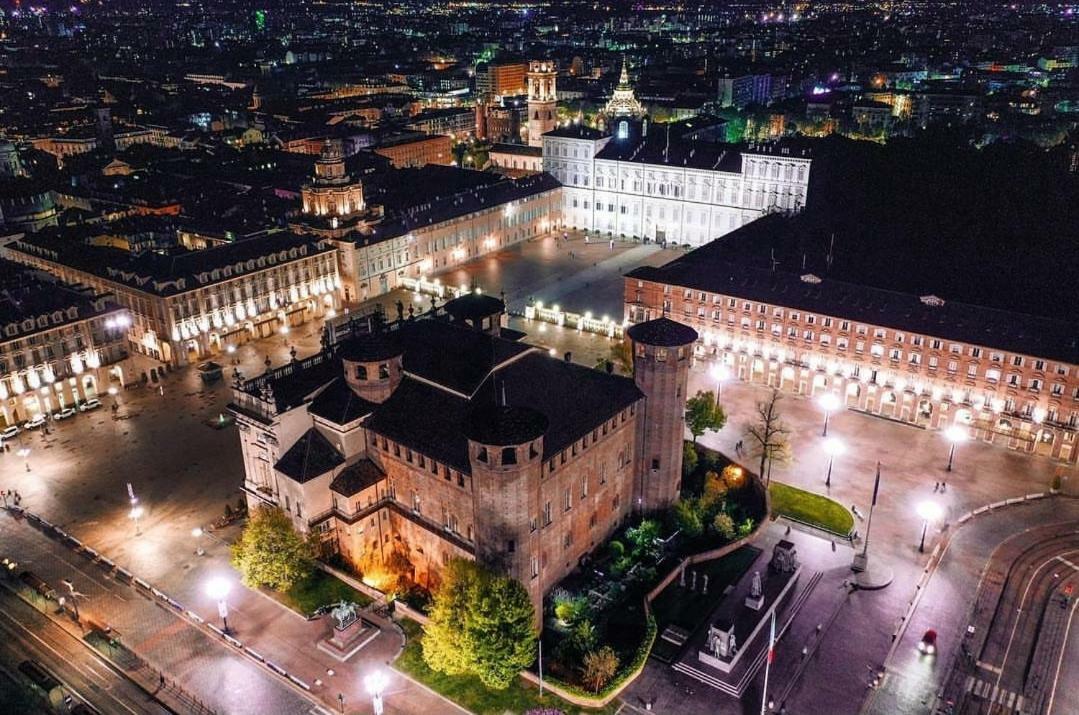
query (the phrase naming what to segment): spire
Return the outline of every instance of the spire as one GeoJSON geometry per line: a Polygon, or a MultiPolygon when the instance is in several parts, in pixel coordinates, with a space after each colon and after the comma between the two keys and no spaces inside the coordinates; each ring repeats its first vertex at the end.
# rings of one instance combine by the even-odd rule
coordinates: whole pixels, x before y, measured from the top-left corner
{"type": "Polygon", "coordinates": [[[623,59],[623,63],[620,76],[619,85],[620,88],[629,88],[628,59],[624,54],[623,59]]]}

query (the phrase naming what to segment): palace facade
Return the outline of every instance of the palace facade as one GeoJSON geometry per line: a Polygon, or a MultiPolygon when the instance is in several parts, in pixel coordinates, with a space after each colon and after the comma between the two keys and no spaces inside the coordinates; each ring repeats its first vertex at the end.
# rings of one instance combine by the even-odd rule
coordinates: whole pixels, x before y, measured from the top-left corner
{"type": "Polygon", "coordinates": [[[301,531],[318,533],[326,553],[338,553],[375,585],[406,563],[407,576],[425,587],[436,585],[442,566],[452,557],[477,559],[522,581],[538,609],[543,594],[573,569],[635,510],[659,510],[674,501],[680,487],[685,388],[696,332],[665,318],[633,327],[635,378],[621,377],[550,357],[546,351],[503,336],[504,303],[490,296],[470,292],[445,304],[437,316],[368,327],[306,359],[297,360],[250,380],[237,380],[230,409],[238,423],[245,467],[244,489],[250,505],[282,507],[301,531]]]}

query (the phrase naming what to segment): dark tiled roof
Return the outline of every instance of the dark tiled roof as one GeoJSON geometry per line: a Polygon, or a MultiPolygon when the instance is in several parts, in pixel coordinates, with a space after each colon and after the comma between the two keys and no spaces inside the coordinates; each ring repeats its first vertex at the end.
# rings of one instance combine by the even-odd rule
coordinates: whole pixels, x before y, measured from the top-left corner
{"type": "Polygon", "coordinates": [[[538,157],[542,156],[542,147],[538,147],[518,144],[495,143],[488,152],[495,153],[509,154],[523,156],[538,157]]]}
{"type": "Polygon", "coordinates": [[[518,200],[560,188],[561,184],[550,174],[541,173],[517,179],[507,179],[484,185],[459,193],[420,203],[396,212],[381,223],[375,225],[371,235],[356,235],[351,239],[361,243],[376,243],[403,235],[415,230],[518,200]]]}
{"type": "Polygon", "coordinates": [[[368,429],[395,441],[404,444],[460,471],[470,473],[467,445],[462,428],[469,411],[469,401],[433,386],[406,376],[392,394],[364,424],[368,429]]]}
{"type": "Polygon", "coordinates": [[[940,305],[928,305],[920,296],[827,278],[811,278],[809,283],[799,274],[768,269],[726,260],[723,249],[724,238],[661,267],[642,267],[627,273],[627,279],[640,279],[776,305],[838,318],[1028,355],[1079,364],[1079,327],[1074,323],[1027,315],[947,300],[940,305]]]}
{"type": "Polygon", "coordinates": [[[363,459],[348,466],[339,473],[330,484],[330,489],[338,494],[347,497],[352,497],[366,488],[375,485],[386,477],[381,468],[368,459],[363,459]]]}
{"type": "Polygon", "coordinates": [[[493,296],[474,292],[470,292],[448,301],[444,306],[445,310],[454,318],[460,320],[473,320],[505,312],[505,302],[493,296]]]}
{"type": "Polygon", "coordinates": [[[315,428],[311,428],[292,445],[275,465],[275,469],[299,483],[304,483],[325,473],[344,463],[344,458],[332,444],[315,428]]]}
{"type": "Polygon", "coordinates": [[[311,413],[338,425],[345,425],[363,416],[371,413],[377,406],[355,394],[343,377],[337,377],[311,401],[308,409],[311,413]]]}
{"type": "Polygon", "coordinates": [[[557,128],[544,134],[544,136],[549,136],[559,138],[566,138],[596,140],[609,135],[597,129],[583,125],[574,125],[572,126],[557,128]]]}
{"type": "Polygon", "coordinates": [[[339,358],[354,362],[376,362],[400,355],[403,350],[398,342],[390,335],[380,332],[356,335],[340,343],[337,352],[339,358]]]}
{"type": "Polygon", "coordinates": [[[407,372],[470,397],[476,391],[495,367],[525,352],[536,349],[529,345],[493,337],[487,334],[433,320],[419,320],[406,324],[394,334],[404,349],[404,368],[407,372]]]}
{"type": "Polygon", "coordinates": [[[635,342],[639,342],[654,346],[665,347],[672,347],[692,344],[698,337],[697,331],[688,326],[665,317],[662,317],[631,326],[627,331],[628,336],[635,342]]]}
{"type": "Polygon", "coordinates": [[[668,143],[663,127],[654,126],[648,136],[640,139],[612,140],[596,155],[596,159],[666,165],[737,173],[742,171],[741,145],[690,141],[683,141],[672,135],[668,143]]]}
{"type": "Polygon", "coordinates": [[[474,407],[469,415],[466,426],[466,432],[469,439],[488,445],[501,446],[524,444],[541,436],[546,432],[549,424],[548,418],[538,411],[526,406],[504,406],[487,404],[474,407]]]}

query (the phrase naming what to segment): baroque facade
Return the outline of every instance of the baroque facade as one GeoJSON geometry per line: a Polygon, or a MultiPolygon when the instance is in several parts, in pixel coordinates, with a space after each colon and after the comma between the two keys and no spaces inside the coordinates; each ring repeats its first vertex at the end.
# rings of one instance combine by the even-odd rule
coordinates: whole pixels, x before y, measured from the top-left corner
{"type": "Polygon", "coordinates": [[[685,390],[695,331],[665,318],[633,327],[636,378],[620,377],[550,357],[545,351],[501,336],[505,306],[499,299],[470,292],[446,304],[440,316],[402,321],[346,337],[319,354],[236,383],[230,408],[238,423],[245,468],[244,488],[250,505],[282,507],[301,531],[319,533],[325,553],[338,553],[377,586],[395,569],[421,585],[432,587],[449,557],[476,559],[523,582],[538,609],[543,595],[609,536],[634,510],[651,511],[670,505],[680,486],[685,390]]]}

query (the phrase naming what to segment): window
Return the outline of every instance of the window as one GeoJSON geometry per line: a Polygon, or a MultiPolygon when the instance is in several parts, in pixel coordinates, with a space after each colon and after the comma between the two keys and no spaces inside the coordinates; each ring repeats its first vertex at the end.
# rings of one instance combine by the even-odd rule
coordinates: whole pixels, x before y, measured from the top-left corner
{"type": "Polygon", "coordinates": [[[580,498],[585,499],[588,495],[589,491],[588,480],[587,476],[582,479],[581,486],[581,494],[580,498]]]}
{"type": "Polygon", "coordinates": [[[565,511],[570,510],[572,506],[571,491],[568,487],[564,489],[563,507],[565,511]]]}
{"type": "Polygon", "coordinates": [[[368,380],[367,370],[366,366],[359,365],[356,366],[355,375],[356,379],[363,381],[368,380]]]}
{"type": "Polygon", "coordinates": [[[967,372],[968,378],[976,378],[978,370],[977,364],[969,364],[967,372]]]}
{"type": "Polygon", "coordinates": [[[1015,354],[1012,358],[1012,365],[1016,367],[1022,367],[1023,363],[1023,357],[1015,354]]]}
{"type": "Polygon", "coordinates": [[[513,447],[508,447],[502,449],[502,465],[513,465],[517,464],[517,460],[516,449],[513,447]]]}
{"type": "Polygon", "coordinates": [[[1029,384],[1032,391],[1040,391],[1042,384],[1042,380],[1037,378],[1031,379],[1029,384]]]}
{"type": "Polygon", "coordinates": [[[889,356],[892,361],[899,361],[902,355],[901,351],[897,348],[892,348],[889,352],[889,356]]]}
{"type": "Polygon", "coordinates": [[[970,348],[970,355],[974,358],[980,358],[982,354],[981,348],[975,347],[970,348]]]}
{"type": "Polygon", "coordinates": [[[379,365],[379,379],[388,379],[390,375],[388,365],[384,363],[379,365]]]}
{"type": "Polygon", "coordinates": [[[516,551],[516,547],[515,540],[512,539],[507,541],[506,549],[508,553],[513,553],[516,551]]]}
{"type": "Polygon", "coordinates": [[[543,512],[543,520],[544,526],[548,526],[552,523],[551,508],[551,502],[547,501],[544,505],[543,512]]]}
{"type": "Polygon", "coordinates": [[[530,559],[530,568],[531,578],[537,578],[539,574],[539,562],[536,556],[531,556],[530,559]]]}

